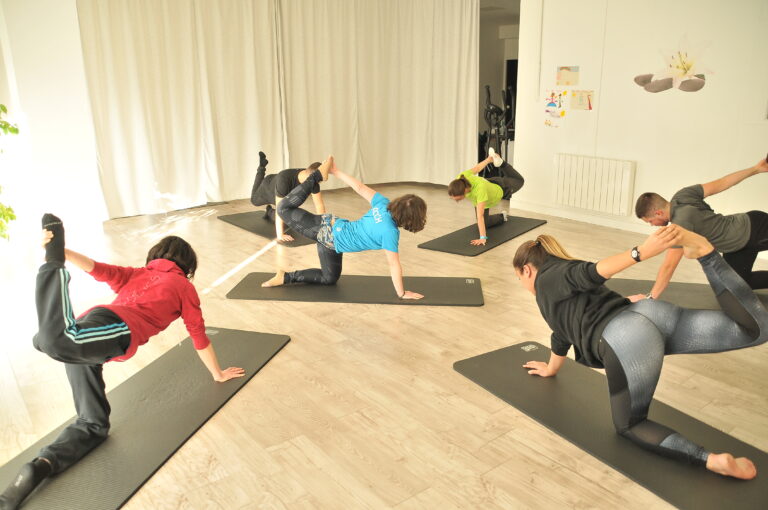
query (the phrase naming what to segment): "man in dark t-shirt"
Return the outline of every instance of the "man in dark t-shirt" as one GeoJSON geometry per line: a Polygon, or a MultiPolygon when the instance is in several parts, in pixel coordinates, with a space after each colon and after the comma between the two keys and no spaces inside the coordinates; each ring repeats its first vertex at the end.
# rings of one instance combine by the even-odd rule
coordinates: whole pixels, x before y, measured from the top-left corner
{"type": "MultiPolygon", "coordinates": [[[[741,277],[754,289],[768,288],[768,271],[752,271],[758,252],[768,250],[768,213],[761,211],[724,215],[715,212],[703,199],[726,190],[755,174],[768,173],[768,157],[752,167],[729,174],[712,182],[685,187],[673,195],[670,202],[655,193],[644,193],[638,198],[635,211],[638,218],[654,226],[664,226],[671,222],[707,238],[741,277]]],[[[683,254],[682,248],[674,247],[669,249],[659,270],[655,284],[647,296],[637,295],[628,297],[634,301],[646,297],[657,298],[666,288],[683,254]]],[[[768,186],[764,183],[756,185],[763,186],[768,192],[768,186]]]]}
{"type": "MultiPolygon", "coordinates": [[[[259,151],[260,162],[252,189],[251,196],[251,201],[254,206],[268,205],[263,218],[275,223],[277,240],[285,242],[294,240],[293,236],[286,234],[283,220],[275,212],[277,204],[297,186],[301,183],[319,167],[319,162],[314,163],[305,169],[297,168],[283,170],[276,174],[265,175],[268,162],[264,153],[259,151]]],[[[321,194],[319,183],[312,190],[312,196],[317,214],[325,214],[325,207],[321,194]]]]}

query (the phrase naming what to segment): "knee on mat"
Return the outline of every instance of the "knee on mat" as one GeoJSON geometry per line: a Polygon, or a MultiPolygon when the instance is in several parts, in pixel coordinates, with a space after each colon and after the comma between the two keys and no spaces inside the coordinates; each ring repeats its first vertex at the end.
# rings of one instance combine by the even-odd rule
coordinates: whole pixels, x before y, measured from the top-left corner
{"type": "Polygon", "coordinates": [[[100,424],[92,422],[87,421],[82,419],[78,419],[78,421],[85,426],[87,430],[89,435],[94,441],[99,443],[105,441],[109,433],[110,428],[110,424],[100,424]]]}
{"type": "Polygon", "coordinates": [[[324,285],[335,285],[340,277],[340,275],[323,275],[320,283],[324,285]]]}

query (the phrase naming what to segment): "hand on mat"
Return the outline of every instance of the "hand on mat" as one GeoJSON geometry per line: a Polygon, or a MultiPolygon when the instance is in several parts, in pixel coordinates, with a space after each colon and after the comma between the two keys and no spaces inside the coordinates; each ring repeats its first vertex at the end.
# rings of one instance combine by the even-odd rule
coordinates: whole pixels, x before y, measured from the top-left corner
{"type": "Polygon", "coordinates": [[[476,246],[485,245],[487,241],[486,239],[475,239],[470,241],[471,244],[476,246]]]}
{"type": "Polygon", "coordinates": [[[405,291],[403,295],[402,299],[414,299],[412,300],[422,299],[424,296],[418,293],[413,292],[409,291],[405,291]]]}
{"type": "Polygon", "coordinates": [[[646,299],[646,295],[644,294],[634,294],[636,295],[632,295],[625,297],[632,303],[633,303],[646,299]]]}
{"type": "Polygon", "coordinates": [[[234,378],[243,377],[245,373],[244,369],[236,367],[229,367],[222,371],[220,377],[215,379],[218,382],[224,382],[234,378]]]}
{"type": "Polygon", "coordinates": [[[670,224],[658,229],[647,238],[638,248],[641,260],[646,260],[657,255],[667,249],[675,245],[679,244],[681,235],[680,227],[674,224],[670,224]]]}
{"type": "Polygon", "coordinates": [[[548,363],[536,361],[529,361],[522,366],[528,370],[528,374],[533,375],[538,375],[542,377],[548,377],[552,375],[549,370],[548,363]]]}
{"type": "Polygon", "coordinates": [[[285,242],[289,242],[294,240],[294,238],[290,235],[286,234],[282,234],[278,239],[280,241],[285,242]]]}

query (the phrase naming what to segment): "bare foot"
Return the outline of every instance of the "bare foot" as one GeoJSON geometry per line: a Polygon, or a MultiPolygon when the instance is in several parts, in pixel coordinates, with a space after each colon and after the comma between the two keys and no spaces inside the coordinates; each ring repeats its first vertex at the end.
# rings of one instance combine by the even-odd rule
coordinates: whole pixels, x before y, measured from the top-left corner
{"type": "Polygon", "coordinates": [[[334,166],[334,161],[333,156],[329,156],[320,166],[318,169],[321,173],[323,178],[323,181],[327,181],[328,179],[330,169],[334,166]]]}
{"type": "Polygon", "coordinates": [[[706,467],[711,471],[725,476],[729,476],[741,479],[749,480],[755,477],[757,473],[756,467],[752,461],[744,457],[735,458],[729,453],[714,454],[710,453],[707,459],[706,467]]]}
{"type": "Polygon", "coordinates": [[[271,287],[280,286],[284,284],[284,280],[285,272],[284,270],[278,270],[275,276],[269,280],[261,284],[262,287],[271,287]]]}
{"type": "Polygon", "coordinates": [[[683,253],[686,258],[693,259],[702,257],[712,252],[714,248],[708,240],[702,236],[678,226],[676,226],[678,233],[679,244],[683,246],[683,253]]]}

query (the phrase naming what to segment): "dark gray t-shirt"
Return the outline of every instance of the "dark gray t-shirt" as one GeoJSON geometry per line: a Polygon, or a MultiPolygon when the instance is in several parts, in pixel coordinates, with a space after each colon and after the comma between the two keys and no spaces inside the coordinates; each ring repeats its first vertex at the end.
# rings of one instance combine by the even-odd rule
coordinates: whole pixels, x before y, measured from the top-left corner
{"type": "Polygon", "coordinates": [[[703,187],[699,184],[680,189],[672,198],[670,202],[670,214],[671,222],[706,237],[719,252],[726,253],[738,251],[746,245],[750,236],[750,222],[749,217],[745,212],[731,215],[723,215],[715,212],[704,200],[704,194],[703,187]]]}

